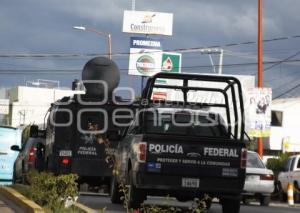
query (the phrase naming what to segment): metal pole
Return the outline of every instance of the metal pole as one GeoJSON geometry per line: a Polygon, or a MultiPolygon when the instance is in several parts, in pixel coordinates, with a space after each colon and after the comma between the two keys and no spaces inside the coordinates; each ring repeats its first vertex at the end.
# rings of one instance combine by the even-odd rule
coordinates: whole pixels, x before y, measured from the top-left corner
{"type": "Polygon", "coordinates": [[[141,76],[141,96],[143,92],[144,80],[144,76],[141,76]]]}
{"type": "Polygon", "coordinates": [[[98,31],[97,30],[93,28],[89,28],[82,26],[73,26],[74,29],[85,31],[96,33],[98,36],[102,36],[103,38],[103,36],[107,37],[108,51],[107,49],[108,54],[108,58],[111,59],[112,59],[112,38],[111,33],[104,32],[98,31]]]}
{"type": "Polygon", "coordinates": [[[111,35],[109,32],[108,34],[107,37],[108,35],[108,40],[109,54],[109,59],[112,60],[112,44],[111,35]]]}
{"type": "Polygon", "coordinates": [[[219,67],[218,74],[221,75],[222,73],[223,59],[223,53],[224,55],[223,51],[224,53],[223,49],[220,49],[219,67]]]}
{"type": "Polygon", "coordinates": [[[215,65],[214,64],[211,54],[209,54],[209,58],[213,68],[213,72],[216,73],[215,65]]]}
{"type": "Polygon", "coordinates": [[[132,10],[135,10],[135,6],[136,2],[135,0],[132,0],[132,10]]]}
{"type": "MultiPolygon", "coordinates": [[[[262,0],[258,0],[258,87],[261,88],[263,87],[263,55],[262,36],[262,0]]],[[[258,149],[257,151],[261,158],[263,155],[263,149],[264,151],[263,143],[263,139],[260,137],[259,136],[257,143],[258,141],[258,149]]]]}

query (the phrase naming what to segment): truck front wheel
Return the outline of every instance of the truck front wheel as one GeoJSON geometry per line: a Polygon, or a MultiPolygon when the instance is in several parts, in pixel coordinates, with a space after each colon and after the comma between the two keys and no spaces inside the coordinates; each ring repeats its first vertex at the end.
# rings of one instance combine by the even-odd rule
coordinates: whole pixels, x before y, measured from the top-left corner
{"type": "Polygon", "coordinates": [[[222,212],[225,213],[239,213],[240,209],[240,199],[236,199],[232,198],[233,199],[224,198],[222,199],[221,200],[222,208],[222,212]]]}
{"type": "Polygon", "coordinates": [[[131,171],[130,170],[128,180],[129,184],[128,195],[128,199],[127,204],[129,209],[136,209],[140,208],[140,207],[143,202],[145,198],[145,194],[144,193],[141,189],[137,189],[134,184],[133,181],[133,172],[131,171]]]}
{"type": "Polygon", "coordinates": [[[119,204],[122,203],[121,199],[122,195],[121,188],[120,190],[119,185],[117,181],[117,178],[113,175],[111,179],[110,194],[111,202],[115,204],[119,204]]]}

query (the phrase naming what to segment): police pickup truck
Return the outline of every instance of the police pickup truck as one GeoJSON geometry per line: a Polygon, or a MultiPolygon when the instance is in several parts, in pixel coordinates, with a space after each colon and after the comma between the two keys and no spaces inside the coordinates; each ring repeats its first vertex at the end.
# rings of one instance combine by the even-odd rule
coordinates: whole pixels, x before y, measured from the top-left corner
{"type": "MultiPolygon", "coordinates": [[[[163,196],[174,196],[180,201],[192,200],[196,198],[202,198],[206,194],[213,198],[219,198],[224,213],[238,213],[240,208],[240,194],[243,189],[245,178],[246,154],[244,135],[244,111],[241,84],[236,78],[204,75],[159,73],[149,79],[143,93],[139,109],[125,135],[117,146],[115,164],[110,193],[112,203],[118,203],[122,195],[119,189],[119,184],[128,185],[128,208],[138,208],[148,195],[163,196]]],[[[206,200],[208,209],[212,200],[206,200]]]]}

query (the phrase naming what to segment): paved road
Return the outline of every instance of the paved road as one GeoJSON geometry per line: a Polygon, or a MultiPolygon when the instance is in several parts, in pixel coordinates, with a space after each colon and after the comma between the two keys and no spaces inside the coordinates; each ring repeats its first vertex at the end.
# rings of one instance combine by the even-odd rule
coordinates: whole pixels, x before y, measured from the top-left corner
{"type": "Polygon", "coordinates": [[[24,211],[15,205],[15,204],[8,200],[6,198],[1,195],[0,196],[0,213],[20,213],[24,212],[24,211]]]}
{"type": "MultiPolygon", "coordinates": [[[[123,213],[125,212],[124,208],[120,205],[111,204],[111,203],[108,196],[104,195],[98,196],[100,195],[90,195],[84,194],[86,195],[80,195],[79,200],[80,203],[82,203],[91,208],[99,210],[105,207],[106,207],[106,212],[111,213],[123,213]]],[[[248,206],[243,205],[242,204],[240,213],[295,213],[299,213],[300,211],[300,207],[281,207],[281,204],[272,204],[272,206],[268,207],[263,207],[259,206],[255,203],[252,203],[252,204],[248,206]]],[[[222,213],[221,208],[221,207],[218,203],[214,203],[208,213],[222,213]]],[[[162,204],[164,201],[165,203],[164,198],[151,198],[147,200],[147,203],[153,203],[157,204],[158,203],[162,204]]],[[[192,204],[190,202],[184,203],[182,203],[174,201],[167,201],[173,204],[170,205],[182,206],[187,207],[192,204]]]]}

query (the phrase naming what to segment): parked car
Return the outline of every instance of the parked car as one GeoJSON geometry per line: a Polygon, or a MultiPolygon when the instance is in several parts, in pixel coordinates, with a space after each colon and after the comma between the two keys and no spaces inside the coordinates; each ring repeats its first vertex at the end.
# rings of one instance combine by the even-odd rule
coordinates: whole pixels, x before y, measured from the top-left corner
{"type": "Polygon", "coordinates": [[[20,182],[23,183],[25,182],[25,174],[29,172],[28,171],[36,169],[38,170],[42,170],[43,166],[43,155],[45,142],[46,141],[41,138],[36,138],[30,137],[22,147],[15,145],[11,146],[11,150],[20,152],[19,153],[17,158],[15,161],[14,165],[13,182],[16,183],[20,182]]]}
{"type": "Polygon", "coordinates": [[[282,200],[285,200],[288,186],[288,183],[292,183],[294,187],[294,201],[298,203],[300,200],[300,155],[293,155],[288,158],[288,159],[282,171],[279,173],[278,178],[278,187],[282,194],[281,196],[282,200]]]}
{"type": "Polygon", "coordinates": [[[251,151],[247,151],[247,155],[246,178],[244,187],[244,191],[242,194],[243,203],[248,204],[249,200],[254,198],[260,201],[260,204],[264,206],[268,206],[269,205],[271,193],[274,191],[274,175],[272,170],[267,169],[259,155],[255,152],[251,151]]]}
{"type": "Polygon", "coordinates": [[[8,185],[12,183],[13,175],[13,168],[14,162],[17,157],[17,153],[11,151],[10,148],[13,145],[21,145],[21,130],[16,128],[4,126],[0,126],[0,184],[7,185],[8,185]]]}

